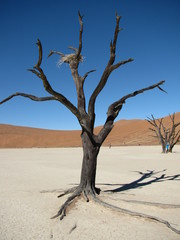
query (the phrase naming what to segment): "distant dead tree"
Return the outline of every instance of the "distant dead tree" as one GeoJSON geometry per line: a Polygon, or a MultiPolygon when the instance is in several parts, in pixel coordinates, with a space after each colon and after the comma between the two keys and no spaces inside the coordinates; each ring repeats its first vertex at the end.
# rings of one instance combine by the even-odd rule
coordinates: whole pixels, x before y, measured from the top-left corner
{"type": "Polygon", "coordinates": [[[153,115],[151,115],[151,118],[149,117],[146,119],[152,127],[150,128],[149,128],[154,134],[153,136],[157,138],[161,144],[162,148],[162,152],[164,153],[168,152],[166,150],[166,146],[168,143],[169,147],[169,152],[172,152],[173,147],[179,142],[180,142],[180,130],[179,125],[180,127],[180,120],[179,122],[175,122],[175,113],[171,115],[169,115],[170,122],[165,126],[164,122],[164,118],[159,119],[155,119],[153,115]]]}
{"type": "MultiPolygon", "coordinates": [[[[97,135],[94,133],[95,117],[95,105],[97,97],[104,88],[110,75],[117,69],[125,64],[133,61],[132,58],[115,63],[117,39],[120,31],[119,24],[121,17],[116,14],[116,23],[113,40],[110,43],[110,56],[98,84],[89,99],[87,109],[86,106],[86,96],[84,90],[84,83],[89,74],[96,70],[91,70],[87,72],[81,77],[78,70],[79,64],[83,61],[82,50],[83,18],[79,12],[79,21],[80,25],[79,38],[79,48],[69,47],[73,53],[67,55],[61,52],[51,50],[48,56],[56,55],[60,56],[60,64],[64,63],[68,64],[75,84],[77,95],[77,106],[68,100],[65,96],[53,89],[44,71],[41,66],[42,64],[43,52],[40,40],[36,41],[39,51],[38,61],[30,71],[38,77],[42,81],[44,88],[49,94],[47,97],[40,97],[25,93],[16,92],[0,102],[2,104],[17,96],[21,96],[38,102],[47,101],[56,101],[67,107],[77,118],[82,129],[81,133],[83,153],[83,158],[80,181],[79,185],[67,190],[57,197],[60,197],[71,193],[54,218],[59,216],[62,220],[66,214],[67,207],[72,203],[74,199],[81,195],[83,196],[87,202],[91,199],[105,206],[110,207],[110,205],[106,204],[100,200],[96,195],[100,193],[100,189],[95,186],[97,159],[100,149],[104,141],[112,130],[114,122],[127,99],[131,98],[146,91],[157,88],[162,91],[165,91],[160,87],[164,82],[164,80],[152,85],[133,92],[122,97],[110,105],[107,110],[107,116],[104,125],[97,135]]],[[[130,211],[126,212],[130,214],[130,211]]]]}

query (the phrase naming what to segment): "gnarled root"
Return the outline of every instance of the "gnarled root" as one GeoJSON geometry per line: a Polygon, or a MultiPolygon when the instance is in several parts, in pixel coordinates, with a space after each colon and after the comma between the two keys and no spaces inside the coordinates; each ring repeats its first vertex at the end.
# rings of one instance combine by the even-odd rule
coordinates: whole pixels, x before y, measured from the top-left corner
{"type": "Polygon", "coordinates": [[[180,230],[179,230],[175,228],[167,221],[157,217],[142,213],[132,211],[122,208],[118,207],[103,201],[97,197],[97,193],[98,195],[100,193],[100,189],[96,188],[88,187],[85,188],[80,185],[78,187],[74,187],[70,189],[67,190],[58,196],[59,197],[61,197],[67,194],[72,193],[72,194],[65,202],[61,207],[56,215],[51,218],[52,219],[59,217],[61,221],[66,215],[66,212],[67,208],[71,205],[75,198],[79,197],[81,195],[83,196],[86,202],[89,202],[90,198],[94,200],[94,202],[99,204],[104,207],[117,211],[121,213],[136,217],[139,217],[144,219],[153,221],[158,222],[164,225],[170,229],[177,234],[179,234],[180,236],[180,230]]]}
{"type": "Polygon", "coordinates": [[[51,219],[52,219],[59,217],[61,221],[66,215],[66,211],[69,206],[70,206],[74,199],[80,196],[81,195],[83,196],[86,202],[89,202],[89,196],[95,198],[96,194],[98,194],[100,193],[100,189],[98,188],[94,188],[90,187],[84,188],[80,185],[81,186],[71,188],[65,191],[61,194],[57,196],[59,198],[70,193],[73,193],[65,202],[60,208],[58,212],[55,216],[51,217],[51,219]]]}
{"type": "MultiPolygon", "coordinates": [[[[56,218],[60,216],[60,220],[62,220],[66,215],[66,211],[68,206],[72,203],[75,198],[81,195],[81,190],[77,188],[76,188],[75,192],[69,197],[61,207],[56,215],[51,218],[52,219],[56,218]]],[[[67,189],[67,191],[57,197],[65,196],[64,195],[69,193],[72,191],[68,191],[67,189]]]]}
{"type": "Polygon", "coordinates": [[[71,188],[65,191],[61,194],[57,196],[59,198],[70,193],[72,193],[79,187],[74,187],[72,188],[71,188]]]}

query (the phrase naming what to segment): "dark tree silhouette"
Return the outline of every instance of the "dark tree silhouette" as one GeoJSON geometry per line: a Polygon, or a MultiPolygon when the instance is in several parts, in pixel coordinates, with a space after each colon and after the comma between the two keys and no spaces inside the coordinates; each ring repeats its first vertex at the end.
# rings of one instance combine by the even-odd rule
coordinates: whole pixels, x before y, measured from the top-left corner
{"type": "Polygon", "coordinates": [[[37,45],[39,50],[39,58],[33,69],[28,69],[35,75],[42,80],[45,89],[50,95],[46,97],[39,97],[32,95],[18,92],[9,96],[9,97],[0,102],[2,104],[16,96],[20,96],[28,98],[34,101],[51,101],[49,100],[57,101],[66,106],[77,118],[82,129],[81,137],[82,139],[83,155],[83,159],[81,172],[80,183],[77,187],[73,187],[57,197],[60,197],[66,194],[72,193],[54,217],[60,216],[61,220],[66,214],[66,210],[76,197],[83,195],[88,203],[90,197],[95,200],[98,200],[97,196],[100,192],[100,189],[96,188],[95,183],[96,173],[97,157],[101,146],[108,135],[112,130],[114,121],[125,103],[127,99],[131,98],[146,91],[157,88],[164,91],[160,86],[165,82],[161,81],[153,85],[138,90],[126,95],[114,102],[108,107],[106,120],[104,126],[96,136],[94,132],[95,114],[95,106],[96,100],[99,94],[104,88],[111,73],[123,65],[134,60],[131,58],[115,63],[117,39],[120,31],[119,24],[121,17],[116,14],[116,23],[113,40],[110,43],[110,57],[98,84],[94,90],[89,100],[87,108],[86,107],[86,102],[84,90],[84,82],[89,74],[96,70],[91,70],[84,74],[84,76],[80,76],[78,70],[80,62],[84,61],[81,53],[82,51],[83,17],[79,14],[80,31],[79,34],[79,44],[78,48],[70,47],[73,53],[66,55],[63,53],[56,51],[50,51],[49,57],[55,54],[59,55],[61,58],[60,63],[66,62],[69,65],[76,89],[77,93],[77,106],[76,106],[60,93],[54,90],[50,84],[41,66],[43,55],[42,46],[40,40],[37,41],[37,45]]]}
{"type": "Polygon", "coordinates": [[[157,138],[161,144],[162,148],[162,152],[165,153],[167,152],[166,147],[167,144],[169,144],[169,148],[168,152],[172,152],[173,147],[179,142],[180,142],[180,130],[179,125],[180,127],[180,120],[179,122],[175,122],[175,113],[171,115],[169,115],[170,123],[165,125],[163,122],[164,118],[159,119],[155,119],[153,115],[151,115],[151,119],[149,116],[146,120],[153,126],[150,128],[149,128],[154,134],[153,136],[157,138]]]}

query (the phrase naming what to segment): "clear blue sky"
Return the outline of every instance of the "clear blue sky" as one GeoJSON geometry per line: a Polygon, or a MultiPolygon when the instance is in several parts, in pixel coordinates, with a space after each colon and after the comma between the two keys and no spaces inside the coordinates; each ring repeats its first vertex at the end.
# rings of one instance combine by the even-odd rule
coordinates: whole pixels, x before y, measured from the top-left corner
{"type": "MultiPolygon", "coordinates": [[[[43,88],[41,80],[27,70],[37,62],[38,52],[36,41],[39,37],[43,45],[44,55],[42,67],[54,89],[64,95],[76,105],[76,93],[74,84],[67,64],[57,68],[57,55],[47,59],[47,55],[51,49],[60,51],[64,53],[69,53],[68,46],[78,47],[79,29],[78,10],[84,15],[83,50],[82,50],[85,60],[81,65],[79,70],[81,75],[92,69],[96,69],[95,73],[90,74],[86,80],[85,89],[88,98],[97,84],[109,58],[109,44],[113,36],[115,24],[115,12],[123,16],[120,25],[124,30],[120,32],[117,47],[117,61],[134,57],[134,62],[124,65],[112,74],[104,90],[98,97],[96,107],[96,125],[104,124],[108,105],[126,94],[162,80],[166,80],[164,87],[168,94],[155,90],[144,93],[128,100],[124,106],[117,119],[144,119],[152,113],[156,117],[161,117],[180,110],[180,0],[174,0],[66,0],[20,1],[0,0],[0,7],[0,100],[16,92],[23,92],[36,95],[40,97],[48,95],[43,88]]],[[[55,102],[35,102],[21,97],[17,97],[0,106],[0,123],[54,129],[80,129],[77,120],[63,105],[55,102]]]]}

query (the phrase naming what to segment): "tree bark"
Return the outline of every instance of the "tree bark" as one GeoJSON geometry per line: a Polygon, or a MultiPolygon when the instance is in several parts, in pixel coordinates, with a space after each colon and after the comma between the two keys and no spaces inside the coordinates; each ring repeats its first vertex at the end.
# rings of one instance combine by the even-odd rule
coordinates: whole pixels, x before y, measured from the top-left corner
{"type": "Polygon", "coordinates": [[[162,148],[162,153],[166,153],[166,144],[163,142],[161,142],[162,148]]]}
{"type": "Polygon", "coordinates": [[[97,158],[100,148],[100,146],[96,146],[98,145],[94,143],[87,133],[87,132],[83,131],[81,136],[82,140],[83,152],[83,159],[81,171],[80,186],[85,193],[86,195],[98,193],[98,191],[95,186],[96,173],[97,163],[97,158]]]}

